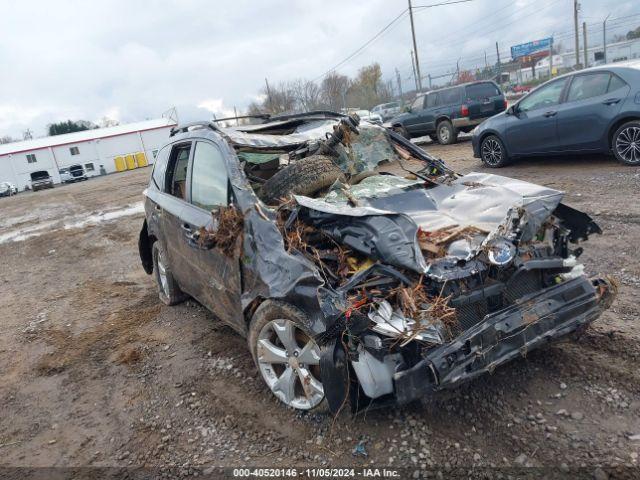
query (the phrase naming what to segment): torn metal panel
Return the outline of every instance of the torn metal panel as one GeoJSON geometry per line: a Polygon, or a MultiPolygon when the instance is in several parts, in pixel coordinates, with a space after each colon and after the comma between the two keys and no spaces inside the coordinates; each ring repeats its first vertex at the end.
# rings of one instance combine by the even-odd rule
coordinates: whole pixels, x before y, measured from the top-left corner
{"type": "Polygon", "coordinates": [[[429,319],[412,319],[405,317],[399,309],[394,310],[387,301],[382,301],[370,310],[368,315],[373,324],[372,330],[386,336],[396,338],[409,338],[434,344],[440,344],[444,343],[444,335],[442,331],[442,325],[429,319]]]}
{"type": "Polygon", "coordinates": [[[452,387],[488,372],[492,372],[496,367],[545,343],[571,333],[595,320],[610,304],[616,292],[612,285],[598,279],[597,286],[583,276],[532,294],[519,300],[515,305],[489,316],[450,343],[431,350],[424,359],[411,368],[395,374],[396,394],[399,402],[405,403],[435,390],[452,387]]]}

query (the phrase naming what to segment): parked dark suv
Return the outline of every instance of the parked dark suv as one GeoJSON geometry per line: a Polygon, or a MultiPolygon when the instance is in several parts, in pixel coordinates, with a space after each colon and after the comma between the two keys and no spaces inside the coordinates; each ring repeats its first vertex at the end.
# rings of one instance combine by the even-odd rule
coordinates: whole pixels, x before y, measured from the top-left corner
{"type": "Polygon", "coordinates": [[[276,397],[291,407],[310,410],[325,399],[334,413],[350,402],[353,408],[367,408],[373,401],[406,403],[441,389],[455,387],[551,341],[581,331],[611,305],[616,289],[606,278],[588,278],[577,259],[584,247],[576,245],[601,230],[587,215],[561,203],[562,191],[486,173],[456,174],[439,161],[394,132],[354,117],[325,112],[267,118],[263,123],[222,129],[208,122],[173,128],[169,143],[160,149],[145,196],[146,215],[138,241],[144,271],[155,275],[161,300],[170,306],[191,295],[246,339],[260,375],[276,397]]]}
{"type": "Polygon", "coordinates": [[[393,118],[390,122],[393,129],[406,138],[411,138],[429,135],[432,140],[444,144],[450,144],[455,143],[459,132],[469,132],[484,120],[505,110],[507,105],[505,98],[497,84],[491,81],[480,81],[431,91],[422,96],[418,96],[411,106],[409,112],[393,118]]]}

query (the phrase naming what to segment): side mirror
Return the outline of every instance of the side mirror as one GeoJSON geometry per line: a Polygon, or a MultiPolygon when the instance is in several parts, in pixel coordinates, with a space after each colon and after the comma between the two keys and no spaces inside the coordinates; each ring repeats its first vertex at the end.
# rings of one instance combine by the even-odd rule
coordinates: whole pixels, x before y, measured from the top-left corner
{"type": "Polygon", "coordinates": [[[517,104],[515,104],[508,107],[508,108],[505,113],[507,114],[505,115],[515,115],[517,112],[517,104]]]}

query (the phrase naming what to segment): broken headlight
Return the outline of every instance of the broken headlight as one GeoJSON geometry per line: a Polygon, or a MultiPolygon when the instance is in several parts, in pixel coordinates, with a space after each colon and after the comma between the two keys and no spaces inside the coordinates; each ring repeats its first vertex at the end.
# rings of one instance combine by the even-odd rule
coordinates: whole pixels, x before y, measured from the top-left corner
{"type": "Polygon", "coordinates": [[[491,263],[495,265],[502,266],[509,264],[515,256],[516,250],[515,246],[511,242],[501,239],[491,242],[488,246],[488,258],[491,263]]]}

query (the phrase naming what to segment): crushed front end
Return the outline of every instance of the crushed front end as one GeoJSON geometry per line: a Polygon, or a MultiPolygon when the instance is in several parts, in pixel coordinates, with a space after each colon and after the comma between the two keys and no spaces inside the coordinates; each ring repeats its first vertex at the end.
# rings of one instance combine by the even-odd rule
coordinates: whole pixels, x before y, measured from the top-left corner
{"type": "Polygon", "coordinates": [[[328,328],[316,338],[325,350],[321,364],[326,396],[333,411],[339,409],[348,395],[355,409],[367,406],[374,400],[394,399],[403,404],[440,389],[456,386],[548,342],[581,331],[610,305],[615,295],[615,286],[608,278],[587,279],[578,260],[583,248],[577,244],[601,230],[588,216],[560,203],[562,192],[494,175],[472,174],[432,185],[418,178],[409,179],[386,175],[372,176],[355,186],[334,188],[320,200],[297,196],[292,204],[281,206],[281,224],[288,246],[304,253],[318,268],[326,284],[317,292],[328,328]]]}
{"type": "MultiPolygon", "coordinates": [[[[578,260],[582,252],[581,242],[600,230],[590,217],[561,203],[563,192],[522,181],[491,174],[473,173],[461,176],[398,135],[380,128],[343,119],[317,122],[284,136],[282,124],[268,136],[264,128],[249,138],[235,132],[231,138],[240,153],[268,151],[288,147],[290,152],[272,161],[282,170],[307,155],[323,152],[343,171],[331,186],[306,196],[285,190],[266,216],[247,209],[248,239],[265,235],[252,224],[273,219],[283,242],[271,231],[270,242],[253,242],[265,252],[252,257],[268,297],[277,297],[321,311],[311,329],[321,350],[320,368],[324,392],[332,411],[339,412],[349,398],[354,409],[389,400],[405,403],[437,390],[454,387],[550,341],[581,331],[611,305],[616,292],[615,284],[605,278],[587,279],[578,260]]],[[[260,193],[259,169],[251,167],[252,186],[260,193]]],[[[251,301],[259,295],[254,291],[246,298],[251,301]]]]}

